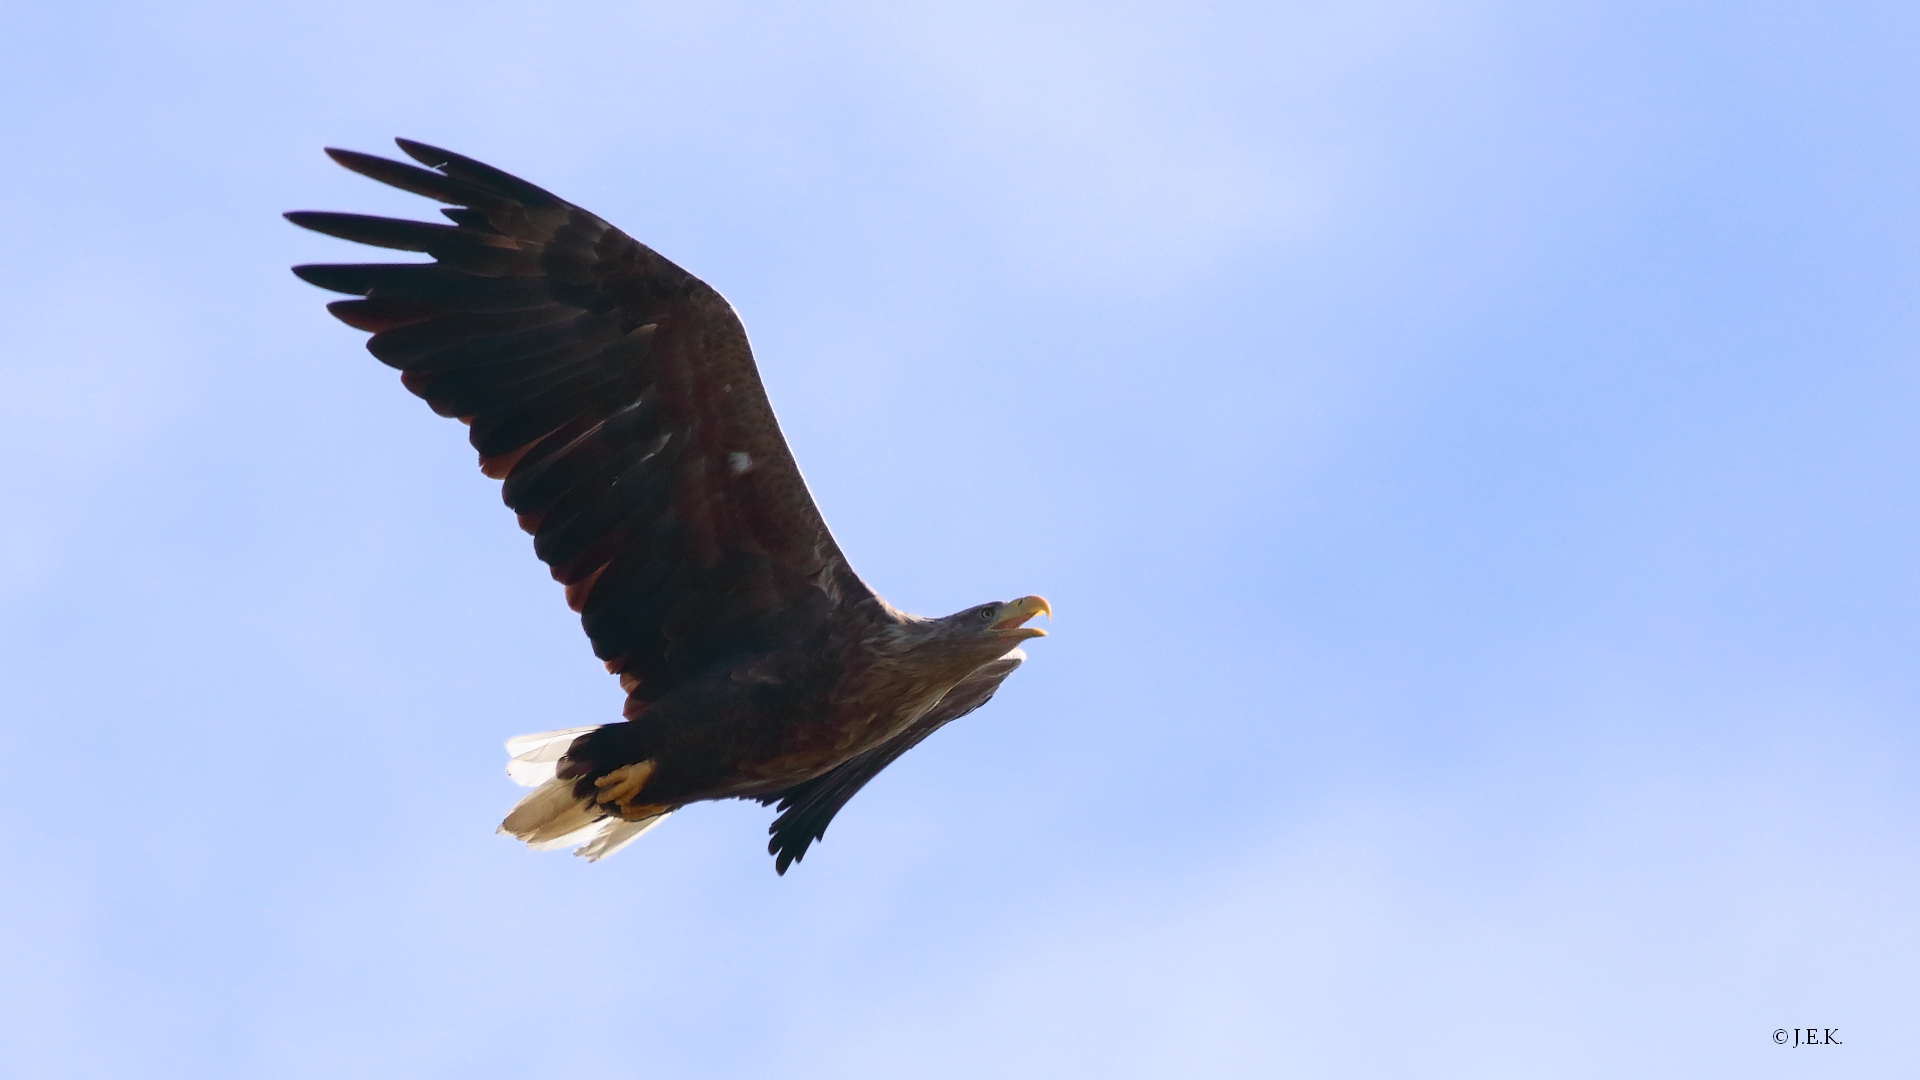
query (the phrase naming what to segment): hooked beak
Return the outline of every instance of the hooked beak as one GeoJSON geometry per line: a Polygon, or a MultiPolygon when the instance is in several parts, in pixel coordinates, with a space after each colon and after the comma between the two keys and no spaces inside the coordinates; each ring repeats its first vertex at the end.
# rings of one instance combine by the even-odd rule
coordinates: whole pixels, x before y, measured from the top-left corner
{"type": "Polygon", "coordinates": [[[1051,618],[1051,607],[1043,597],[1030,595],[1012,601],[1007,605],[1002,618],[992,624],[991,629],[1007,637],[1022,639],[1045,636],[1048,631],[1035,627],[1029,627],[1021,625],[1038,615],[1044,614],[1051,618]]]}

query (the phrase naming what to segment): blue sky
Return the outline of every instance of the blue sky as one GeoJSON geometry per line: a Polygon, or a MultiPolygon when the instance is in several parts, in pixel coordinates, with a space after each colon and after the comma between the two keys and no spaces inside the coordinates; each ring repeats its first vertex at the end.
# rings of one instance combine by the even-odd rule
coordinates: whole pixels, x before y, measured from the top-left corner
{"type": "Polygon", "coordinates": [[[1920,480],[1919,8],[1891,3],[1005,4],[602,4],[66,5],[9,14],[0,190],[9,205],[0,442],[12,475],[0,536],[6,784],[0,787],[0,1073],[34,1077],[1625,1077],[1881,1076],[1920,1058],[1920,733],[1920,480]],[[401,134],[493,161],[594,210],[713,283],[742,311],[784,426],[827,518],[863,575],[902,607],[931,614],[1034,591],[1054,601],[1054,631],[995,702],[891,767],[784,880],[763,852],[768,811],[740,803],[694,807],[605,864],[529,852],[490,832],[517,792],[503,774],[504,737],[614,718],[620,697],[453,424],[430,415],[284,267],[348,250],[281,222],[283,209],[431,210],[328,164],[323,144],[385,152],[401,134]],[[1837,1027],[1843,1047],[1776,1048],[1773,1029],[1837,1027]]]}

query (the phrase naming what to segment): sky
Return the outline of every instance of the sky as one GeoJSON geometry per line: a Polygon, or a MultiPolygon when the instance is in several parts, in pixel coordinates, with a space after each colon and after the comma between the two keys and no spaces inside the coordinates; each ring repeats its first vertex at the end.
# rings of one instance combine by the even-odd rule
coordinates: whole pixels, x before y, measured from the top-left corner
{"type": "Polygon", "coordinates": [[[35,1078],[952,1077],[1799,1077],[1891,1075],[1920,1059],[1920,478],[1920,7],[1888,2],[815,3],[811,5],[338,1],[323,6],[186,3],[17,5],[6,13],[0,453],[12,467],[0,527],[0,865],[0,1074],[35,1078]],[[621,698],[454,423],[432,416],[286,266],[356,257],[278,217],[291,208],[427,215],[433,206],[333,167],[323,145],[389,153],[401,135],[494,162],[593,210],[713,284],[741,311],[788,438],[828,521],[862,575],[899,606],[928,614],[1039,592],[1058,614],[996,700],[889,767],[785,878],[764,853],[769,810],[740,802],[694,806],[605,863],[529,851],[492,831],[515,797],[500,742],[517,733],[616,720],[621,698]],[[1776,1030],[1831,1029],[1839,1045],[1778,1046],[1776,1030]]]}

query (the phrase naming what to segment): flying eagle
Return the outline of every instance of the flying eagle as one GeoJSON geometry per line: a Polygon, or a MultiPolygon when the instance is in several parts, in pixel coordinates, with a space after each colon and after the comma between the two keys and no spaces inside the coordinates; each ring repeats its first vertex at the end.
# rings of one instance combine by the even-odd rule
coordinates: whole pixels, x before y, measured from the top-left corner
{"type": "Polygon", "coordinates": [[[592,861],[611,854],[687,803],[736,797],[780,804],[768,848],[781,875],[822,835],[838,810],[882,769],[937,729],[986,703],[1025,656],[1018,643],[1046,632],[1024,624],[1051,609],[1038,595],[979,605],[940,619],[898,611],[858,578],[829,532],[782,437],[736,313],[713,288],[597,217],[523,180],[471,159],[402,138],[398,147],[424,167],[333,148],[326,153],[350,171],[445,204],[449,225],[329,212],[289,212],[292,223],[336,238],[433,256],[434,262],[302,265],[293,272],[313,286],[358,297],[329,304],[334,317],[371,335],[366,347],[437,413],[466,423],[484,475],[504,481],[502,493],[626,696],[623,721],[509,739],[509,776],[533,789],[510,810],[499,830],[541,850],[568,846],[592,861]]]}

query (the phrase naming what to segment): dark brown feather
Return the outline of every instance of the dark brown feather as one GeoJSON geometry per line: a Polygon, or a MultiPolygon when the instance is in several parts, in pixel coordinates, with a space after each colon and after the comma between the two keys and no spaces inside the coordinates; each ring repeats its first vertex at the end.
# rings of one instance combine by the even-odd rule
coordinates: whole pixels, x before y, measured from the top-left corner
{"type": "Polygon", "coordinates": [[[384,332],[428,321],[444,314],[443,308],[419,301],[403,299],[378,298],[335,301],[327,305],[329,312],[349,326],[374,333],[384,332]]]}
{"type": "Polygon", "coordinates": [[[458,227],[367,215],[314,211],[288,212],[285,217],[296,225],[337,238],[379,247],[416,252],[426,252],[435,244],[461,241],[463,231],[458,227]]]}
{"type": "Polygon", "coordinates": [[[577,209],[551,193],[519,178],[473,159],[412,140],[401,138],[394,140],[401,150],[422,164],[456,178],[466,180],[493,194],[527,209],[572,211],[577,209]]]}
{"type": "Polygon", "coordinates": [[[499,211],[505,209],[505,200],[491,196],[479,187],[437,172],[359,152],[328,147],[324,152],[337,163],[357,173],[409,192],[461,207],[485,207],[499,211]]]}

